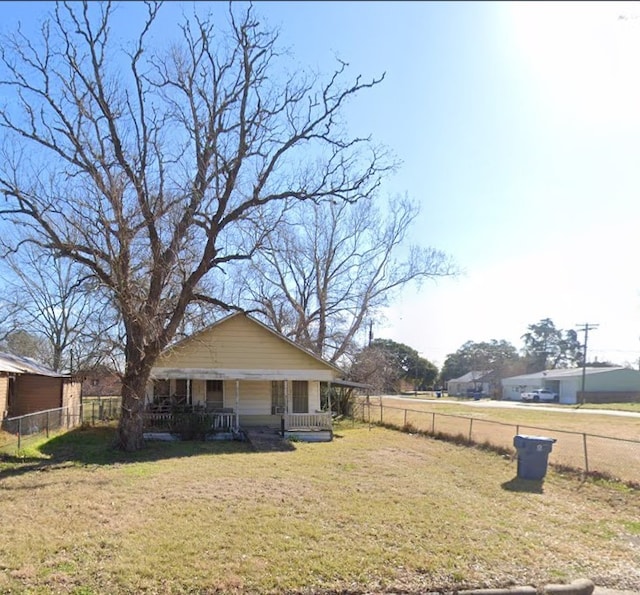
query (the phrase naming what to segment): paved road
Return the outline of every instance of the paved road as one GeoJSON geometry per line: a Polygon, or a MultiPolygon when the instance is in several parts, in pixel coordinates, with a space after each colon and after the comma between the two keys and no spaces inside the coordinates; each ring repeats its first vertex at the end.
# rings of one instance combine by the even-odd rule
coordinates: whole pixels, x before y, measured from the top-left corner
{"type": "Polygon", "coordinates": [[[391,395],[384,395],[384,399],[392,399],[401,401],[406,403],[417,402],[423,402],[435,405],[444,404],[452,404],[470,407],[471,408],[520,408],[540,410],[568,414],[593,414],[619,416],[636,418],[640,419],[640,412],[635,412],[604,409],[584,409],[571,406],[546,406],[542,404],[527,403],[512,401],[496,401],[487,399],[475,401],[453,400],[444,398],[438,399],[429,399],[391,395]]]}

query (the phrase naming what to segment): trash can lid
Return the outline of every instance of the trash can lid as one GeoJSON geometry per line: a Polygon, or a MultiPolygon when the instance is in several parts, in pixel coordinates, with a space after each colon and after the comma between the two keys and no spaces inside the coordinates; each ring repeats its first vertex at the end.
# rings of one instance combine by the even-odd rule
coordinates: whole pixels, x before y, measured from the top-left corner
{"type": "Polygon", "coordinates": [[[535,441],[546,442],[550,442],[554,443],[558,440],[557,439],[548,437],[541,436],[525,435],[519,434],[514,437],[514,439],[519,438],[519,439],[535,441]]]}

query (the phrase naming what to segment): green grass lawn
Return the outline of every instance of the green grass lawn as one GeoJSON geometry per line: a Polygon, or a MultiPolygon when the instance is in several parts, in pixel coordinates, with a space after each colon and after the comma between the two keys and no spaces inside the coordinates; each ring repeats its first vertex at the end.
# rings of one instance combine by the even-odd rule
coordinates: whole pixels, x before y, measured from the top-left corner
{"type": "Polygon", "coordinates": [[[381,428],[347,424],[338,427],[335,441],[322,444],[294,443],[289,451],[256,453],[246,443],[150,443],[141,453],[125,454],[109,449],[114,434],[111,428],[80,429],[33,447],[21,457],[0,462],[0,491],[3,538],[0,542],[0,592],[58,593],[266,593],[393,592],[420,593],[433,590],[563,582],[586,576],[604,586],[640,589],[640,527],[638,523],[639,493],[616,484],[578,481],[551,471],[544,483],[517,480],[515,462],[495,454],[381,428]]]}

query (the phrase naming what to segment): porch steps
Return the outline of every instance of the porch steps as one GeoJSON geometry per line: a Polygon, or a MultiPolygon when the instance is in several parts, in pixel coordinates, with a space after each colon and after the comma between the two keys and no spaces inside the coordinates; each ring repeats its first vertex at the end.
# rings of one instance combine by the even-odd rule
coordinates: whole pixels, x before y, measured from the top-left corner
{"type": "Polygon", "coordinates": [[[283,439],[277,429],[265,426],[256,426],[254,427],[243,427],[243,431],[249,442],[257,452],[290,451],[296,449],[290,442],[283,439]]]}

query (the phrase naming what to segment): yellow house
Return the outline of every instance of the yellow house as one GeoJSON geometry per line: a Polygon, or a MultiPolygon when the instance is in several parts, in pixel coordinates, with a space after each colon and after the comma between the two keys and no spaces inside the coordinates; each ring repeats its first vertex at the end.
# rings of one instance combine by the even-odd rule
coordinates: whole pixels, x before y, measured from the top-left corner
{"type": "Polygon", "coordinates": [[[176,405],[182,405],[214,415],[218,428],[234,431],[253,426],[267,426],[284,430],[286,434],[309,438],[312,432],[315,439],[322,439],[319,433],[331,434],[331,413],[321,411],[321,384],[344,384],[340,379],[341,371],[336,367],[302,348],[255,319],[243,313],[236,313],[222,319],[198,333],[173,345],[162,353],[151,373],[152,380],[147,390],[147,410],[159,414],[176,405]]]}

